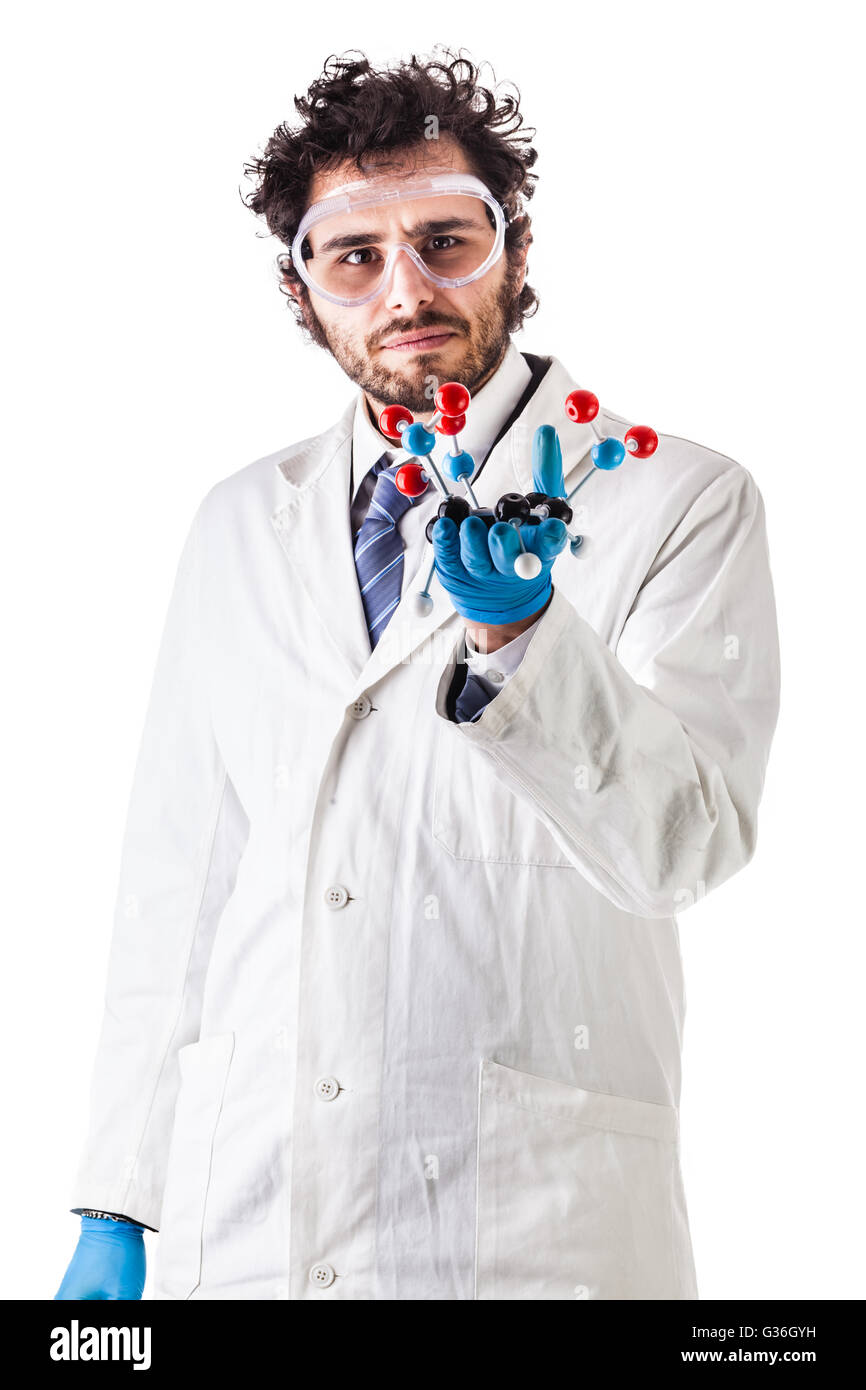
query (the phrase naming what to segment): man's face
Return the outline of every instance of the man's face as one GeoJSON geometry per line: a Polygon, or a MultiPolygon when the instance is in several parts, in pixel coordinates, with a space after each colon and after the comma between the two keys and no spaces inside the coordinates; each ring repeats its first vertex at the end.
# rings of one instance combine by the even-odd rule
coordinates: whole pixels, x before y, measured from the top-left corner
{"type": "MultiPolygon", "coordinates": [[[[365,392],[375,411],[387,404],[400,403],[422,419],[434,410],[430,381],[460,380],[474,394],[497,368],[509,343],[508,324],[511,307],[522,289],[525,267],[525,249],[514,267],[504,253],[483,277],[458,289],[441,289],[430,282],[404,253],[398,256],[391,285],[370,302],[353,308],[336,305],[310,290],[307,305],[300,299],[307,328],[315,341],[329,350],[346,374],[365,392]]],[[[460,146],[446,136],[428,146],[426,142],[406,156],[393,156],[387,165],[376,164],[370,171],[437,173],[453,170],[473,173],[460,146]]],[[[316,202],[341,185],[359,178],[357,167],[350,161],[335,170],[314,176],[308,202],[316,202]]],[[[395,240],[402,234],[401,226],[394,224],[395,240]]]]}

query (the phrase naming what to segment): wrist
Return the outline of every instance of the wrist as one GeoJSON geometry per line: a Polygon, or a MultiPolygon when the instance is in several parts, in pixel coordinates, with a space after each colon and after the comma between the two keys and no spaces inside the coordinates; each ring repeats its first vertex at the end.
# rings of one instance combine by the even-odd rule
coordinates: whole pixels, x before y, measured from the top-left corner
{"type": "Polygon", "coordinates": [[[101,1225],[108,1221],[116,1226],[131,1227],[143,1231],[143,1226],[132,1219],[120,1214],[103,1211],[99,1209],[83,1208],[75,1210],[82,1217],[82,1225],[94,1226],[98,1220],[101,1225]]]}
{"type": "Polygon", "coordinates": [[[552,586],[546,597],[529,615],[499,623],[491,623],[464,616],[465,628],[477,652],[486,655],[494,652],[506,645],[534,624],[550,604],[552,592],[552,586]]]}
{"type": "Polygon", "coordinates": [[[103,1217],[92,1217],[83,1215],[81,1219],[81,1235],[94,1234],[100,1239],[106,1238],[111,1240],[120,1239],[131,1240],[143,1235],[144,1227],[137,1223],[127,1220],[107,1220],[103,1217]]]}

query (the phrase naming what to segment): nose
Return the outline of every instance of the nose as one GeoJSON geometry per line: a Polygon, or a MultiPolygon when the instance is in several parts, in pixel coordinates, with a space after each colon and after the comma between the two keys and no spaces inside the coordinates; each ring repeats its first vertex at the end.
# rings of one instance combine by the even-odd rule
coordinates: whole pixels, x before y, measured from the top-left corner
{"type": "Polygon", "coordinates": [[[390,278],[390,283],[385,286],[383,298],[385,306],[391,311],[399,312],[408,317],[419,307],[430,303],[435,293],[435,288],[417,267],[411,257],[397,247],[390,278]]]}

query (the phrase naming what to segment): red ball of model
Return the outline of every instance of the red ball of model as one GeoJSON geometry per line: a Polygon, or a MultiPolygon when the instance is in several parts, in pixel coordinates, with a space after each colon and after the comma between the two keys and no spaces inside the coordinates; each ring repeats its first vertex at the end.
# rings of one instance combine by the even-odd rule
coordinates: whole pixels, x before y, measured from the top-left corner
{"type": "Polygon", "coordinates": [[[587,423],[596,418],[599,408],[599,402],[597,397],[593,392],[583,389],[576,389],[567,396],[565,403],[566,413],[570,419],[576,423],[587,423]]]}
{"type": "Polygon", "coordinates": [[[652,455],[658,447],[658,435],[652,427],[644,425],[637,425],[630,428],[624,436],[624,442],[629,453],[638,458],[646,458],[652,455]],[[633,445],[629,442],[633,440],[633,445]]]}
{"type": "Polygon", "coordinates": [[[386,407],[381,411],[378,422],[380,431],[388,438],[399,440],[400,434],[399,424],[407,425],[413,423],[413,414],[405,407],[398,404],[393,404],[386,407]]]}
{"type": "Polygon", "coordinates": [[[395,484],[400,492],[407,496],[412,498],[420,496],[426,491],[429,481],[421,465],[417,463],[407,463],[398,469],[394,477],[395,484]]]}
{"type": "Polygon", "coordinates": [[[465,428],[466,420],[466,413],[455,415],[443,415],[436,424],[435,428],[438,432],[447,436],[453,436],[457,434],[465,428]]]}
{"type": "Polygon", "coordinates": [[[457,382],[446,382],[436,391],[434,399],[436,407],[446,416],[459,416],[467,410],[470,400],[470,393],[465,386],[457,382]]]}

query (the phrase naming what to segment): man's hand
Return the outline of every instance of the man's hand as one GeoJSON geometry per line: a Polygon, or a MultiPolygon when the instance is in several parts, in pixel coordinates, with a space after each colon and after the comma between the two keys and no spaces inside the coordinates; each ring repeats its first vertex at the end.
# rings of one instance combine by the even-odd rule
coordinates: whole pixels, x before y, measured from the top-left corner
{"type": "Polygon", "coordinates": [[[144,1291],[146,1272],[146,1255],[143,1238],[143,1226],[137,1223],[97,1218],[82,1217],[79,1241],[54,1300],[140,1300],[144,1291]]]}
{"type": "MultiPolygon", "coordinates": [[[[565,522],[550,516],[534,526],[523,525],[519,532],[509,522],[497,521],[489,528],[478,515],[469,515],[459,527],[448,517],[439,518],[431,531],[436,572],[458,611],[470,625],[503,630],[488,637],[487,650],[495,650],[532,623],[548,602],[552,591],[551,571],[554,560],[568,542],[565,522]],[[520,578],[514,571],[514,562],[523,549],[539,557],[541,569],[534,579],[520,578]]],[[[554,427],[546,425],[535,431],[532,466],[534,490],[550,496],[564,497],[561,449],[554,427]]]]}

